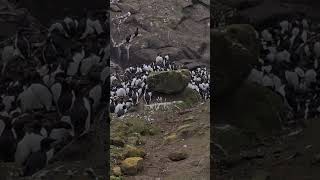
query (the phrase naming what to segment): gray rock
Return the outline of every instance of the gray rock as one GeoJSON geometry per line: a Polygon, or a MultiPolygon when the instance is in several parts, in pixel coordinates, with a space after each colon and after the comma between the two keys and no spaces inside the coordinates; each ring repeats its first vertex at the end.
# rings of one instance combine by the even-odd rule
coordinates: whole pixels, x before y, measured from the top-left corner
{"type": "Polygon", "coordinates": [[[168,71],[156,72],[152,73],[148,76],[147,83],[149,84],[149,88],[154,91],[161,93],[169,94],[173,94],[182,92],[187,86],[191,78],[190,72],[188,70],[182,69],[184,70],[168,71]]]}
{"type": "Polygon", "coordinates": [[[233,125],[246,130],[246,131],[261,135],[268,135],[279,132],[281,129],[281,118],[284,114],[284,105],[281,96],[268,89],[259,85],[253,84],[246,82],[240,87],[232,98],[232,100],[228,109],[228,113],[232,114],[230,121],[233,125]]]}
{"type": "Polygon", "coordinates": [[[164,55],[168,54],[170,59],[168,60],[172,61],[176,61],[178,60],[187,58],[187,57],[184,52],[182,48],[176,47],[165,47],[167,48],[163,48],[159,49],[159,53],[163,54],[164,55]]]}
{"type": "Polygon", "coordinates": [[[146,49],[134,50],[133,47],[130,51],[131,55],[129,64],[130,63],[135,64],[146,63],[150,63],[154,61],[155,61],[155,57],[157,56],[157,51],[153,49],[146,49]]]}
{"type": "Polygon", "coordinates": [[[216,88],[215,92],[217,101],[223,100],[236,90],[248,76],[254,64],[258,63],[259,48],[257,39],[255,37],[255,33],[253,28],[249,25],[240,25],[235,25],[229,26],[222,30],[212,30],[211,36],[213,44],[210,46],[211,50],[215,52],[211,57],[214,62],[215,69],[213,77],[216,84],[220,84],[216,88]]]}
{"type": "Polygon", "coordinates": [[[111,12],[112,11],[117,12],[121,12],[121,9],[116,5],[112,5],[114,4],[110,5],[111,12]]]}
{"type": "Polygon", "coordinates": [[[199,67],[206,66],[207,64],[200,62],[199,61],[201,60],[195,59],[183,59],[178,61],[177,60],[176,64],[186,68],[190,70],[193,70],[199,67]]]}
{"type": "Polygon", "coordinates": [[[192,6],[193,5],[192,0],[177,0],[177,4],[178,4],[183,8],[187,8],[185,7],[192,6]]]}
{"type": "Polygon", "coordinates": [[[118,6],[122,11],[123,12],[125,13],[130,12],[131,14],[135,14],[139,12],[140,10],[139,4],[135,3],[125,4],[127,3],[118,3],[118,6]]]}
{"type": "Polygon", "coordinates": [[[168,155],[168,156],[170,160],[175,161],[180,161],[185,159],[188,158],[188,154],[185,152],[173,152],[168,155]]]}

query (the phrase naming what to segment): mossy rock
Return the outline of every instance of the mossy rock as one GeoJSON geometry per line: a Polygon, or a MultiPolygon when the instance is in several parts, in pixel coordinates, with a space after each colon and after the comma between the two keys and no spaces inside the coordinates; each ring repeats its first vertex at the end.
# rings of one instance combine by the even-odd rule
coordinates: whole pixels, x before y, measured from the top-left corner
{"type": "Polygon", "coordinates": [[[110,140],[110,144],[116,146],[120,147],[124,147],[125,142],[122,138],[118,137],[111,137],[110,140]]]}
{"type": "Polygon", "coordinates": [[[176,133],[173,133],[165,137],[164,138],[164,142],[165,144],[169,144],[176,141],[178,138],[176,133]]]}
{"type": "Polygon", "coordinates": [[[201,100],[201,98],[198,92],[188,87],[181,93],[181,96],[180,94],[182,101],[183,99],[183,104],[181,104],[187,107],[191,107],[193,106],[201,100]]]}
{"type": "Polygon", "coordinates": [[[111,139],[115,138],[117,139],[121,139],[125,140],[128,135],[128,128],[129,128],[127,124],[123,121],[119,121],[115,120],[116,121],[111,121],[110,129],[111,129],[110,135],[111,139]]]}
{"type": "Polygon", "coordinates": [[[121,168],[118,166],[116,166],[112,168],[112,173],[113,175],[118,177],[122,175],[121,168]]]}
{"type": "Polygon", "coordinates": [[[185,139],[189,138],[193,136],[198,132],[202,129],[201,128],[198,124],[194,123],[190,124],[186,124],[182,125],[179,127],[178,127],[176,131],[179,138],[184,139],[185,139]]]}
{"type": "Polygon", "coordinates": [[[128,145],[127,144],[124,150],[125,157],[129,158],[130,157],[139,157],[143,158],[146,154],[144,150],[142,148],[138,148],[134,146],[128,145]]]}
{"type": "Polygon", "coordinates": [[[123,142],[125,142],[134,145],[138,145],[143,144],[141,137],[141,135],[144,136],[152,136],[158,134],[161,130],[157,127],[147,122],[147,121],[140,117],[135,117],[133,118],[127,118],[129,119],[111,121],[111,133],[110,135],[113,145],[118,145],[116,146],[122,147],[123,142]],[[131,143],[136,142],[133,144],[131,143]],[[130,139],[128,138],[131,137],[130,139]]]}
{"type": "Polygon", "coordinates": [[[153,135],[157,134],[160,130],[156,127],[150,124],[143,119],[141,118],[133,118],[129,120],[126,123],[128,127],[127,132],[128,130],[128,134],[132,134],[137,133],[144,136],[149,135],[153,135]]]}
{"type": "Polygon", "coordinates": [[[168,158],[172,161],[180,161],[185,159],[189,157],[188,153],[184,152],[185,151],[181,151],[179,152],[173,152],[168,155],[168,158]]]}
{"type": "Polygon", "coordinates": [[[123,180],[123,178],[122,177],[110,176],[110,180],[123,180]]]}
{"type": "Polygon", "coordinates": [[[125,158],[125,154],[123,152],[123,148],[121,148],[111,145],[110,148],[110,157],[111,159],[120,160],[124,160],[125,158]]]}
{"type": "Polygon", "coordinates": [[[148,76],[147,81],[148,84],[150,89],[154,91],[159,93],[170,94],[174,94],[182,92],[187,86],[191,79],[191,75],[189,71],[190,70],[184,69],[180,70],[170,71],[154,72],[152,73],[148,76]]]}
{"type": "Polygon", "coordinates": [[[281,123],[280,119],[284,112],[284,105],[282,100],[280,96],[269,89],[265,87],[255,84],[249,82],[245,82],[239,89],[235,94],[234,97],[230,103],[230,112],[233,116],[231,123],[240,128],[242,128],[249,132],[260,134],[268,134],[268,135],[279,132],[281,128],[281,123]]]}
{"type": "Polygon", "coordinates": [[[137,133],[135,134],[134,135],[127,138],[127,143],[128,145],[132,145],[137,146],[146,144],[145,143],[145,142],[141,135],[137,133]]]}
{"type": "Polygon", "coordinates": [[[188,87],[186,87],[181,93],[173,95],[167,95],[162,97],[170,101],[176,101],[176,102],[172,107],[173,110],[175,107],[176,106],[183,109],[193,107],[193,106],[201,101],[201,97],[199,93],[196,91],[188,87]]]}
{"type": "Polygon", "coordinates": [[[228,26],[224,29],[211,29],[212,46],[210,46],[212,53],[213,51],[212,57],[213,63],[211,63],[213,70],[213,80],[217,86],[215,86],[215,97],[216,101],[224,101],[224,99],[232,94],[235,90],[241,86],[242,82],[246,79],[250,72],[253,66],[258,63],[259,46],[255,36],[255,32],[253,28],[249,25],[241,24],[228,26]]]}
{"type": "Polygon", "coordinates": [[[135,175],[140,171],[142,170],[143,166],[143,158],[137,157],[130,157],[132,158],[128,158],[123,161],[122,161],[121,165],[121,169],[124,174],[129,175],[135,175]]]}
{"type": "Polygon", "coordinates": [[[178,133],[183,130],[188,128],[192,127],[192,124],[186,124],[179,126],[177,129],[177,131],[178,133]]]}

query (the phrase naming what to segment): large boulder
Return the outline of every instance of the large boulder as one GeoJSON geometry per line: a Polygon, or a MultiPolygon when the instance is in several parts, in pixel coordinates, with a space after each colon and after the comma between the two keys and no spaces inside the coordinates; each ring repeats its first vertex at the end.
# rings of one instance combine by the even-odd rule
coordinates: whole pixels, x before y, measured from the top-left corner
{"type": "Polygon", "coordinates": [[[247,49],[256,57],[258,58],[260,53],[259,52],[260,48],[259,47],[259,39],[257,39],[256,32],[254,28],[250,25],[246,24],[233,24],[226,27],[226,32],[229,36],[232,39],[237,41],[240,43],[247,49]]]}
{"type": "Polygon", "coordinates": [[[269,135],[277,133],[281,130],[281,119],[285,112],[284,105],[280,95],[277,94],[267,88],[253,83],[245,82],[235,93],[224,105],[220,104],[221,107],[215,107],[216,118],[227,120],[230,124],[242,129],[251,134],[255,134],[260,136],[269,135]]]}
{"type": "Polygon", "coordinates": [[[252,26],[244,24],[236,24],[227,27],[224,29],[212,29],[211,31],[212,43],[211,47],[213,63],[212,61],[211,65],[214,69],[213,74],[213,80],[217,85],[215,88],[215,97],[217,101],[223,100],[237,89],[248,76],[253,66],[258,63],[259,49],[258,40],[256,37],[254,28],[252,26]]]}
{"type": "Polygon", "coordinates": [[[147,79],[147,83],[148,83],[150,89],[154,91],[159,93],[170,94],[174,94],[182,92],[187,86],[191,79],[191,75],[189,71],[190,70],[183,69],[182,70],[168,71],[158,72],[154,72],[149,75],[147,79]]]}

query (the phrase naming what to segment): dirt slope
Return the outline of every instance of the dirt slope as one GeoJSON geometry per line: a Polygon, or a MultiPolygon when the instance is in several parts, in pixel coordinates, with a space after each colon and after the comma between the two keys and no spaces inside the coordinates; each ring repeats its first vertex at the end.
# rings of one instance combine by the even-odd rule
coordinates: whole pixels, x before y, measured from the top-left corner
{"type": "MultiPolygon", "coordinates": [[[[151,120],[153,126],[156,127],[159,133],[156,133],[152,136],[143,136],[142,138],[144,143],[138,147],[145,149],[146,155],[143,164],[143,170],[134,176],[124,176],[124,180],[150,180],[154,179],[161,180],[190,180],[188,179],[206,180],[210,179],[210,147],[209,143],[210,139],[210,109],[209,102],[198,104],[189,109],[182,110],[174,109],[176,110],[155,111],[147,114],[139,113],[140,117],[146,117],[151,120]],[[172,161],[167,157],[174,152],[184,152],[188,155],[186,159],[179,161],[172,161]]],[[[130,118],[137,117],[138,114],[134,113],[129,115],[121,120],[114,118],[115,121],[130,121],[130,118]]],[[[113,129],[112,124],[110,129],[113,129]]]]}

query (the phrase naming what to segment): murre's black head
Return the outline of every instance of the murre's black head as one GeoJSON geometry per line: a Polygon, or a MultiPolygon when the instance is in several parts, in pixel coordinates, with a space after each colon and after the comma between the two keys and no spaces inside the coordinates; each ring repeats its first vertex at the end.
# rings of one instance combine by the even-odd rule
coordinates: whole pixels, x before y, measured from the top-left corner
{"type": "Polygon", "coordinates": [[[42,126],[40,122],[41,121],[34,121],[36,122],[32,122],[30,125],[31,131],[37,134],[42,134],[40,133],[41,131],[42,126]]]}
{"type": "Polygon", "coordinates": [[[52,147],[52,143],[56,141],[55,139],[49,138],[43,138],[45,139],[41,140],[40,144],[41,150],[42,151],[46,152],[47,151],[51,149],[52,147]]]}
{"type": "Polygon", "coordinates": [[[128,35],[126,38],[126,42],[129,43],[131,38],[131,35],[128,35]]]}
{"type": "MultiPolygon", "coordinates": [[[[5,105],[2,103],[0,103],[0,111],[3,111],[5,109],[5,105]]],[[[2,98],[0,96],[0,101],[2,101],[2,98]]]]}
{"type": "Polygon", "coordinates": [[[135,33],[134,34],[136,37],[139,33],[139,30],[137,26],[135,33]]]}

